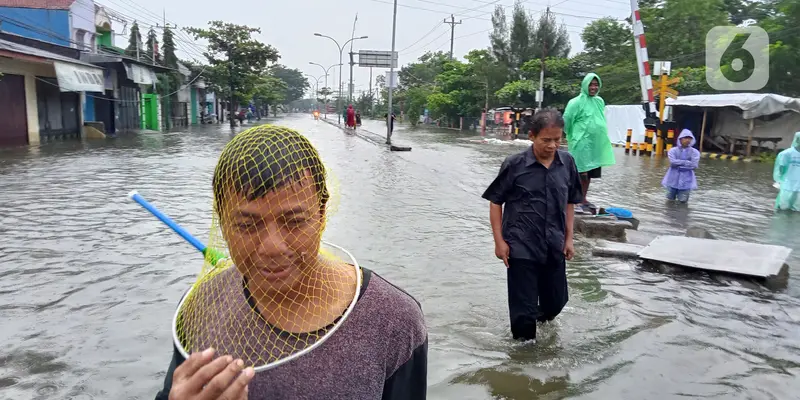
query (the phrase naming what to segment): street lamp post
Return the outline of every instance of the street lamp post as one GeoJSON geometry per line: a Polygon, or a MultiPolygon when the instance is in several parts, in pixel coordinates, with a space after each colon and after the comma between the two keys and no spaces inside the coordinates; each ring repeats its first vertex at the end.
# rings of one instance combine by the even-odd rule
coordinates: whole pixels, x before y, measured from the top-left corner
{"type": "Polygon", "coordinates": [[[343,63],[342,59],[344,46],[351,42],[355,40],[363,39],[367,39],[369,36],[363,36],[356,38],[352,38],[347,41],[341,46],[339,44],[335,39],[329,36],[318,33],[314,33],[315,36],[327,38],[331,40],[335,43],[340,54],[339,61],[339,95],[337,99],[337,118],[339,125],[341,122],[341,106],[340,104],[342,96],[342,67],[343,63]]]}
{"type": "Polygon", "coordinates": [[[322,77],[321,75],[319,78],[309,74],[305,74],[305,76],[307,76],[315,80],[316,81],[315,85],[315,90],[313,98],[314,99],[315,109],[319,110],[318,109],[319,107],[318,104],[317,97],[319,90],[319,81],[322,77]]]}
{"type": "MultiPolygon", "coordinates": [[[[323,65],[317,63],[311,62],[309,62],[309,64],[318,66],[323,69],[323,70],[325,74],[325,88],[329,87],[328,86],[328,82],[327,80],[329,73],[330,69],[331,69],[336,66],[342,64],[336,64],[332,65],[326,69],[323,65]]],[[[327,118],[327,93],[325,96],[325,111],[324,116],[326,120],[327,118]]]]}

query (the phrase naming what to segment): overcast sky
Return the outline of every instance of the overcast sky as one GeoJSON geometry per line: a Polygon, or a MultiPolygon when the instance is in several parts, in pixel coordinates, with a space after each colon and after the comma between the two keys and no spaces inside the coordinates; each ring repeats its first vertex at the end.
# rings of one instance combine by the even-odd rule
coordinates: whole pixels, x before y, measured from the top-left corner
{"type": "MultiPolygon", "coordinates": [[[[355,40],[352,50],[391,50],[393,0],[361,0],[327,1],[322,0],[241,2],[172,0],[97,0],[102,4],[112,9],[129,20],[138,20],[144,34],[150,25],[163,24],[164,12],[168,23],[183,27],[191,26],[206,27],[209,20],[219,20],[261,28],[258,39],[277,48],[281,56],[280,63],[313,76],[310,80],[313,86],[320,76],[320,87],[324,86],[324,73],[321,67],[308,64],[314,62],[328,66],[338,64],[339,50],[331,39],[313,36],[315,32],[330,36],[342,44],[353,36],[353,23],[357,13],[358,17],[355,28],[355,37],[367,35],[369,39],[355,40]]],[[[491,29],[491,13],[496,5],[503,5],[509,14],[515,0],[398,0],[396,43],[400,65],[412,62],[427,51],[450,51],[450,25],[443,22],[452,14],[462,23],[455,26],[454,56],[460,58],[470,50],[489,47],[488,35],[491,29]]],[[[583,49],[580,33],[584,26],[594,20],[606,16],[623,19],[630,15],[630,2],[626,0],[528,0],[523,3],[531,13],[538,15],[549,5],[559,21],[565,23],[571,39],[573,54],[583,49]]],[[[202,43],[191,41],[188,35],[182,33],[177,44],[179,58],[202,60],[202,43]]],[[[356,92],[369,89],[369,69],[355,66],[353,74],[356,92]]],[[[114,30],[118,34],[117,45],[124,47],[129,31],[121,22],[114,21],[114,30]]],[[[333,68],[328,78],[328,86],[336,89],[338,77],[338,68],[333,68]]],[[[344,70],[343,85],[346,93],[349,68],[346,64],[344,70]]],[[[373,69],[373,76],[384,74],[389,70],[373,69]]],[[[344,51],[344,62],[348,61],[349,44],[344,51]]]]}

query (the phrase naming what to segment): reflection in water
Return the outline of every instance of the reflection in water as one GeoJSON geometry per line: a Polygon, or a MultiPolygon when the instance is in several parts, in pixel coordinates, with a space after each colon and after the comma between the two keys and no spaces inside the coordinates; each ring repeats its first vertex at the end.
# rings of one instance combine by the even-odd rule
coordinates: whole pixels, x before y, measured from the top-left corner
{"type": "MultiPolygon", "coordinates": [[[[508,326],[504,267],[494,256],[486,202],[479,197],[506,155],[525,148],[518,145],[470,143],[460,133],[396,128],[396,142],[413,146],[413,152],[395,153],[306,116],[294,116],[281,122],[308,135],[338,179],[339,202],[328,226],[326,239],[350,249],[362,264],[396,283],[421,301],[430,331],[429,399],[544,399],[795,398],[800,382],[792,376],[800,369],[800,286],[797,282],[800,254],[791,255],[788,288],[774,291],[759,284],[696,273],[676,273],[641,267],[638,263],[590,257],[591,242],[578,239],[576,259],[568,264],[570,300],[560,317],[541,328],[537,344],[522,344],[512,341],[508,326]]],[[[124,196],[134,188],[204,241],[207,236],[211,213],[210,181],[217,155],[235,131],[214,124],[166,134],[127,135],[103,141],[57,143],[0,152],[0,235],[5,262],[0,265],[0,340],[7,345],[0,352],[0,399],[86,399],[153,398],[172,355],[169,321],[181,295],[193,281],[203,262],[192,248],[124,196]]],[[[686,206],[665,204],[660,182],[667,164],[663,160],[629,156],[618,150],[616,166],[607,168],[591,188],[594,204],[629,208],[642,221],[640,230],[683,235],[689,226],[705,227],[718,238],[772,243],[798,248],[800,215],[772,212],[771,166],[703,159],[697,172],[699,188],[686,206]]],[[[382,122],[364,121],[366,129],[382,133],[382,122]]]]}
{"type": "Polygon", "coordinates": [[[665,210],[665,216],[668,221],[670,221],[670,225],[678,229],[686,230],[689,226],[689,216],[691,208],[688,203],[683,203],[667,200],[665,210]]]}

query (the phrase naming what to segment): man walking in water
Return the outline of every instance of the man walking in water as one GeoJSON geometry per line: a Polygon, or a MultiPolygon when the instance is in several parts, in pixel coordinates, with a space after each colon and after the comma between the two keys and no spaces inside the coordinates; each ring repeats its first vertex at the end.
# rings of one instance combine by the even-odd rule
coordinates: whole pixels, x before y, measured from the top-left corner
{"type": "Polygon", "coordinates": [[[583,199],[580,177],[572,156],[567,152],[558,150],[563,133],[564,121],[558,110],[547,108],[536,113],[530,122],[523,124],[533,145],[522,152],[506,157],[497,176],[481,197],[490,201],[490,219],[495,245],[495,255],[506,264],[511,332],[514,339],[529,340],[536,338],[537,322],[551,321],[559,314],[568,301],[566,262],[574,256],[573,238],[574,204],[579,204],[583,199]]]}
{"type": "Polygon", "coordinates": [[[601,167],[615,165],[615,159],[611,143],[608,137],[608,131],[604,112],[605,104],[603,99],[599,96],[599,92],[602,87],[602,82],[598,75],[589,72],[584,78],[581,85],[581,93],[569,101],[564,113],[565,128],[569,151],[574,158],[581,177],[583,199],[580,205],[575,208],[579,212],[596,210],[596,207],[587,200],[588,191],[591,180],[601,178],[601,167]]]}

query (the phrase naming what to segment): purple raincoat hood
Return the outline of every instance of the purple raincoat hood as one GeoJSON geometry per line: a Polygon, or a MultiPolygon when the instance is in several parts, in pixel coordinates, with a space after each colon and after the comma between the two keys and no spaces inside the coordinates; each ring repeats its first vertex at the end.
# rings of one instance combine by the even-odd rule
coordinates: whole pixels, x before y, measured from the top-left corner
{"type": "Polygon", "coordinates": [[[684,138],[685,137],[691,137],[692,139],[689,145],[689,147],[693,147],[695,145],[696,141],[696,140],[692,132],[688,129],[683,129],[680,133],[678,137],[678,143],[680,143],[680,139],[684,138]]]}

